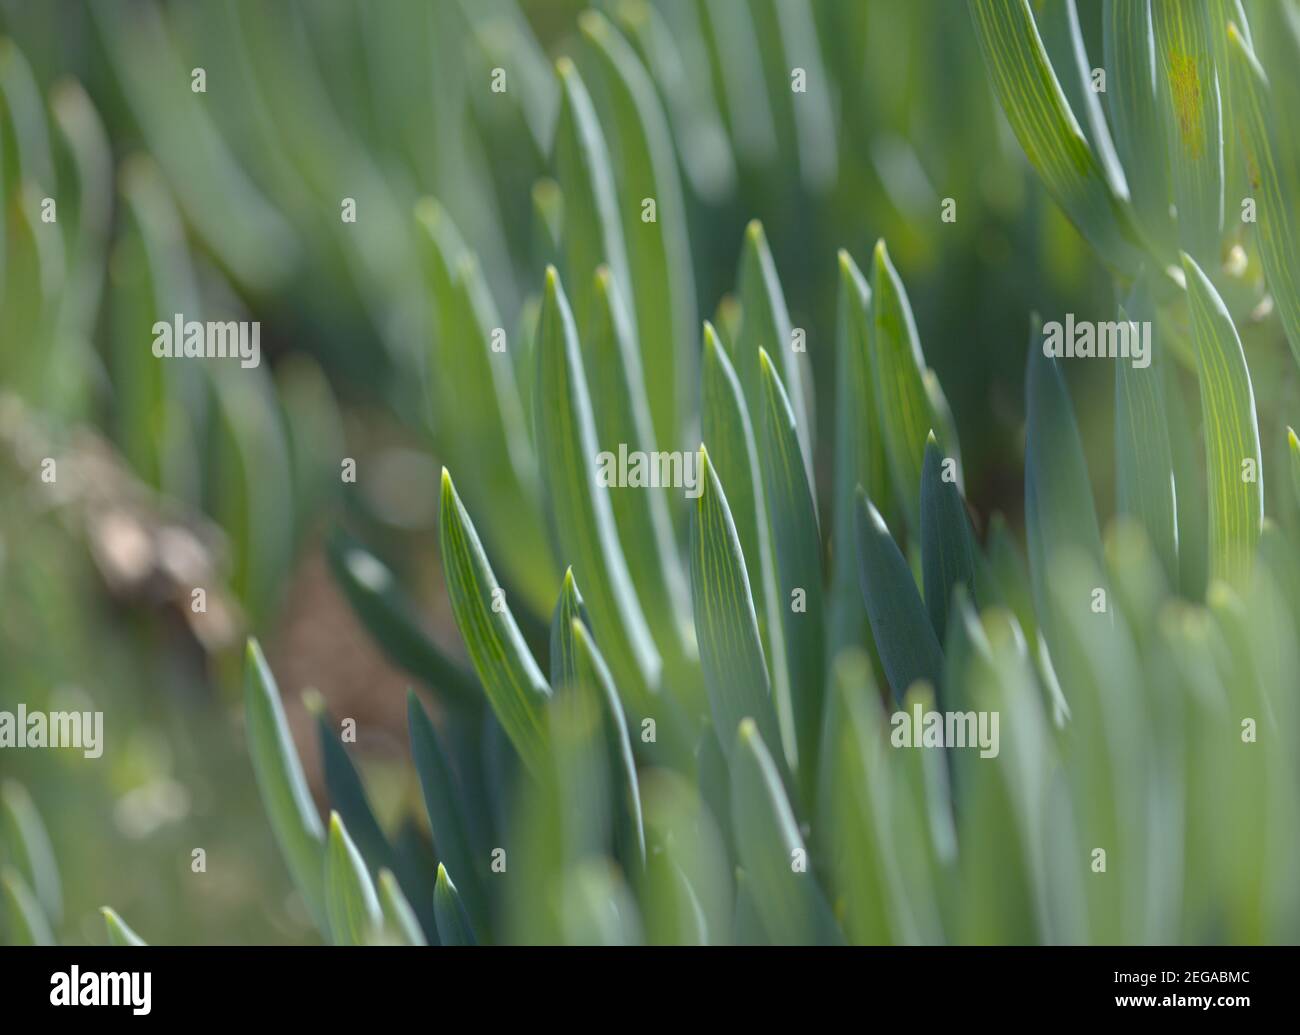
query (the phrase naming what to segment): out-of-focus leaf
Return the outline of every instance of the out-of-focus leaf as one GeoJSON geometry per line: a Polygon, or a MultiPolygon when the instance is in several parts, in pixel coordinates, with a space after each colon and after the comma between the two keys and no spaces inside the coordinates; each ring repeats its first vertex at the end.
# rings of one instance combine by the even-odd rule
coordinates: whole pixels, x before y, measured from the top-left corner
{"type": "Polygon", "coordinates": [[[415,224],[436,314],[436,331],[425,363],[434,435],[447,462],[479,471],[468,498],[477,511],[486,511],[482,522],[489,542],[536,613],[545,608],[557,573],[536,512],[541,493],[517,372],[522,368],[517,355],[526,348],[523,342],[509,340],[481,269],[443,206],[427,197],[415,206],[415,224]]]}
{"type": "Polygon", "coordinates": [[[685,208],[668,125],[651,79],[630,45],[601,13],[590,10],[578,18],[581,31],[599,60],[613,108],[619,188],[626,201],[622,214],[635,305],[638,343],[655,442],[662,450],[681,445],[684,406],[695,381],[696,354],[692,343],[697,322],[694,284],[685,208]],[[642,208],[647,198],[656,202],[654,219],[647,219],[642,208]]]}
{"type": "Polygon", "coordinates": [[[1179,239],[1183,248],[1208,265],[1218,261],[1224,216],[1223,131],[1220,92],[1227,87],[1218,81],[1205,3],[1186,4],[1173,0],[1151,0],[1157,72],[1157,96],[1164,123],[1175,203],[1178,214],[1179,239]]]}
{"type": "Polygon", "coordinates": [[[1297,502],[1300,503],[1300,439],[1293,428],[1288,425],[1287,430],[1288,449],[1290,460],[1290,467],[1292,478],[1293,488],[1296,494],[1297,502]]]}
{"type": "Polygon", "coordinates": [[[708,82],[707,59],[695,60],[683,48],[692,48],[702,53],[698,37],[675,38],[663,14],[646,0],[627,0],[616,7],[615,16],[635,46],[663,97],[675,138],[677,155],[694,190],[703,200],[714,203],[724,200],[734,188],[736,172],[734,156],[708,82]]]}
{"type": "Polygon", "coordinates": [[[972,18],[992,84],[1008,120],[1026,154],[1065,213],[1106,262],[1120,272],[1135,272],[1140,262],[1124,198],[1116,196],[1065,97],[1042,42],[1028,0],[968,0],[972,18]]]}
{"type": "Polygon", "coordinates": [[[16,946],[55,945],[54,934],[35,894],[21,874],[15,867],[5,864],[0,866],[0,914],[7,943],[16,946]]]}
{"type": "Polygon", "coordinates": [[[1105,99],[1114,133],[1114,141],[1128,183],[1136,220],[1150,240],[1165,252],[1172,253],[1173,231],[1169,215],[1169,179],[1160,113],[1156,105],[1155,58],[1149,0],[1103,0],[1104,65],[1107,76],[1105,99]]]}
{"type": "Polygon", "coordinates": [[[1144,324],[1152,328],[1147,367],[1140,368],[1128,360],[1116,357],[1115,439],[1116,461],[1116,511],[1131,515],[1144,526],[1170,579],[1177,579],[1179,545],[1174,467],[1165,400],[1163,361],[1154,310],[1143,288],[1130,302],[1131,309],[1119,308],[1120,326],[1128,326],[1130,334],[1139,334],[1144,324]]]}
{"type": "Polygon", "coordinates": [[[606,267],[596,272],[594,323],[588,347],[589,388],[595,412],[598,447],[622,468],[623,454],[644,453],[650,469],[644,471],[644,485],[614,483],[606,488],[630,578],[660,650],[679,672],[689,667],[686,660],[692,654],[685,632],[689,622],[688,594],[667,503],[679,487],[672,484],[671,461],[660,465],[655,457],[663,454],[654,446],[657,436],[651,427],[640,360],[634,348],[632,330],[616,286],[606,267]]]}
{"type": "Polygon", "coordinates": [[[330,816],[328,842],[324,871],[326,902],[332,936],[336,945],[365,945],[374,941],[382,923],[382,915],[378,898],[364,860],[349,835],[338,813],[333,811],[330,816]]]}
{"type": "Polygon", "coordinates": [[[62,920],[63,902],[59,870],[49,836],[36,808],[25,788],[14,780],[0,781],[0,831],[5,849],[0,858],[7,857],[32,889],[44,913],[54,926],[62,920]]]}
{"type": "Polygon", "coordinates": [[[478,943],[460,895],[443,864],[439,862],[434,897],[434,907],[440,941],[443,946],[472,946],[478,943]]]}
{"type": "Polygon", "coordinates": [[[843,937],[813,873],[808,854],[779,774],[754,720],[746,718],[739,724],[731,754],[731,785],[736,839],[742,862],[754,885],[754,901],[768,935],[774,944],[842,943],[843,937]]]}
{"type": "Polygon", "coordinates": [[[104,918],[108,937],[110,945],[127,947],[132,946],[143,946],[147,944],[112,908],[105,906],[100,911],[104,918]]]}
{"type": "Polygon", "coordinates": [[[1256,199],[1256,238],[1265,275],[1294,356],[1300,363],[1300,207],[1300,173],[1284,159],[1285,152],[1279,147],[1275,97],[1260,65],[1236,24],[1227,29],[1232,122],[1242,125],[1249,184],[1256,199]]]}
{"type": "Polygon", "coordinates": [[[298,243],[288,223],[238,164],[199,93],[169,89],[169,84],[184,83],[189,76],[158,6],[144,3],[122,13],[90,8],[114,73],[154,155],[162,160],[170,184],[181,196],[187,214],[229,270],[247,284],[264,291],[288,273],[298,256],[298,243]],[[228,198],[229,205],[212,206],[209,199],[218,196],[228,198]],[[150,61],[138,60],[143,51],[150,55],[150,61]]]}
{"type": "Polygon", "coordinates": [[[415,608],[402,593],[391,570],[376,556],[340,528],[329,540],[327,551],[332,571],[358,618],[390,658],[404,669],[422,680],[451,703],[473,710],[480,709],[483,699],[482,691],[474,674],[446,656],[442,650],[420,627],[415,608]]]}
{"type": "Polygon", "coordinates": [[[1262,457],[1251,378],[1235,327],[1216,289],[1189,255],[1183,256],[1201,395],[1208,481],[1211,577],[1239,583],[1248,573],[1263,523],[1263,480],[1262,457]]]}
{"type": "Polygon", "coordinates": [[[546,754],[542,711],[551,691],[521,634],[483,550],[481,543],[445,468],[442,476],[440,536],[444,572],[453,613],[486,693],[504,729],[527,765],[535,771],[546,754]]]}
{"type": "Polygon", "coordinates": [[[1005,517],[998,511],[990,517],[987,543],[988,569],[996,588],[996,598],[1013,612],[1028,643],[1037,642],[1037,626],[1031,581],[1025,559],[1007,526],[1005,517]]]}
{"type": "MultiPolygon", "coordinates": [[[[606,142],[588,91],[572,60],[561,57],[556,65],[561,91],[561,107],[556,131],[555,158],[557,178],[565,199],[562,244],[565,274],[573,294],[573,312],[582,342],[587,342],[593,326],[595,307],[593,291],[595,271],[601,266],[608,266],[623,298],[634,297],[615,184],[606,142]]],[[[622,204],[632,204],[633,200],[624,198],[622,204]]],[[[641,203],[636,199],[638,217],[641,203]]]]}
{"type": "Polygon", "coordinates": [[[943,657],[941,649],[910,569],[877,509],[861,490],[857,496],[856,521],[858,552],[857,559],[860,583],[877,650],[895,700],[901,702],[908,688],[917,680],[927,680],[934,688],[942,685],[943,657]]]}
{"type": "Polygon", "coordinates": [[[1037,613],[1049,648],[1054,647],[1058,632],[1053,597],[1049,591],[1052,555],[1076,548],[1100,566],[1102,555],[1100,532],[1083,449],[1069,393],[1057,360],[1045,354],[1036,316],[1030,342],[1026,379],[1027,404],[1025,478],[1025,514],[1031,576],[1037,613]]]}
{"type": "Polygon", "coordinates": [[[264,807],[293,879],[322,932],[328,931],[324,884],[325,835],[288,728],[278,690],[257,641],[250,639],[247,647],[244,675],[244,699],[249,751],[264,807]]]}
{"type": "Polygon", "coordinates": [[[397,938],[403,944],[417,946],[428,944],[426,938],[413,909],[402,892],[397,879],[390,869],[380,869],[377,879],[377,887],[380,906],[386,931],[397,938]]]}
{"type": "MultiPolygon", "coordinates": [[[[768,96],[765,86],[758,39],[749,6],[730,3],[725,0],[702,0],[697,6],[699,21],[708,49],[713,76],[714,94],[718,97],[739,163],[766,164],[777,155],[777,140],[768,96]]],[[[685,31],[696,31],[694,26],[685,31]]]]}
{"type": "Polygon", "coordinates": [[[589,391],[573,317],[555,269],[547,270],[536,352],[535,412],[539,461],[548,498],[552,533],[562,559],[570,565],[588,600],[597,639],[609,656],[620,690],[650,711],[651,698],[659,697],[662,661],[654,644],[620,545],[608,488],[600,486],[597,471],[599,445],[589,391]]]}

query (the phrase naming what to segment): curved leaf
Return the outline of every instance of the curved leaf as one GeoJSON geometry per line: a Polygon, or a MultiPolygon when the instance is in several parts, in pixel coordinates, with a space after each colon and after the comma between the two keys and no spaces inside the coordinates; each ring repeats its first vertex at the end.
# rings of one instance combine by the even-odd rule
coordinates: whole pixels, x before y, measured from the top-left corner
{"type": "Polygon", "coordinates": [[[1261,262],[1277,309],[1296,360],[1300,363],[1300,208],[1300,174],[1284,160],[1284,153],[1278,143],[1276,118],[1270,88],[1263,71],[1237,25],[1230,25],[1227,31],[1233,120],[1243,126],[1249,184],[1256,194],[1256,236],[1261,262]]]}
{"type": "Polygon", "coordinates": [[[13,866],[6,864],[0,867],[0,915],[8,944],[17,946],[54,945],[55,941],[50,923],[34,893],[20,872],[13,866]]]}
{"type": "Polygon", "coordinates": [[[544,722],[540,716],[551,691],[522,637],[484,553],[479,537],[455,490],[450,476],[444,467],[442,478],[440,536],[444,573],[453,613],[489,700],[508,736],[525,762],[535,772],[545,755],[544,722]]]}
{"type": "Polygon", "coordinates": [[[61,921],[63,910],[63,897],[58,865],[48,833],[30,796],[22,784],[6,779],[0,783],[0,828],[7,855],[32,889],[45,914],[55,926],[61,921]]]}
{"type": "Polygon", "coordinates": [[[1143,525],[1170,580],[1177,580],[1179,545],[1174,464],[1170,439],[1170,423],[1165,404],[1165,386],[1154,310],[1144,292],[1133,298],[1131,314],[1121,307],[1118,320],[1136,330],[1142,322],[1151,326],[1150,364],[1142,369],[1123,359],[1116,359],[1115,431],[1117,512],[1131,515],[1143,525]]]}
{"type": "Polygon", "coordinates": [[[325,882],[326,902],[331,931],[335,945],[364,945],[373,942],[383,921],[379,901],[365,863],[347,831],[338,813],[331,812],[325,866],[325,882]]]}
{"type": "Polygon", "coordinates": [[[324,832],[290,734],[277,687],[256,640],[250,639],[247,645],[244,675],[245,718],[250,755],[264,807],[295,884],[323,933],[327,928],[324,883],[324,832]]]}
{"type": "Polygon", "coordinates": [[[1120,271],[1135,272],[1140,262],[1123,197],[1116,196],[1065,97],[1040,38],[1028,0],[968,0],[976,35],[1002,108],[1025,153],[1071,221],[1108,264],[1120,271]]]}
{"type": "Polygon", "coordinates": [[[600,485],[597,472],[599,443],[573,317],[555,269],[547,270],[545,292],[539,321],[535,391],[536,440],[540,466],[547,491],[552,532],[562,559],[571,565],[588,598],[596,633],[618,675],[619,690],[645,696],[658,694],[662,664],[638,600],[624,553],[619,545],[609,489],[600,485]]]}
{"type": "Polygon", "coordinates": [[[1152,0],[1152,20],[1155,42],[1158,99],[1163,119],[1178,219],[1179,239],[1184,249],[1208,264],[1218,261],[1224,214],[1224,148],[1220,91],[1205,4],[1165,0],[1152,0]]]}
{"type": "Polygon", "coordinates": [[[745,718],[750,716],[773,743],[779,743],[776,719],[745,561],[725,494],[703,446],[700,451],[702,493],[698,500],[691,545],[691,586],[701,657],[714,725],[724,746],[732,747],[731,731],[745,718]]]}
{"type": "Polygon", "coordinates": [[[684,202],[667,121],[651,79],[630,45],[600,12],[588,11],[579,17],[580,29],[599,60],[613,110],[620,192],[629,202],[622,211],[637,324],[637,337],[655,440],[660,448],[676,448],[680,443],[689,387],[693,385],[696,356],[692,343],[696,321],[695,290],[684,202]],[[645,198],[655,200],[655,219],[647,220],[642,213],[645,198]]]}
{"type": "Polygon", "coordinates": [[[1249,372],[1236,329],[1218,292],[1190,255],[1183,256],[1202,403],[1208,485],[1211,577],[1237,583],[1248,574],[1263,523],[1263,467],[1254,396],[1249,372]]]}
{"type": "Polygon", "coordinates": [[[877,243],[873,255],[872,337],[870,349],[876,405],[895,497],[901,501],[909,534],[916,537],[920,530],[920,487],[927,436],[937,425],[923,378],[925,367],[912,310],[902,283],[889,258],[885,244],[882,240],[877,243]]]}
{"type": "Polygon", "coordinates": [[[816,510],[800,452],[793,411],[788,395],[765,349],[760,348],[763,425],[763,481],[777,569],[777,595],[784,624],[799,772],[810,776],[815,773],[823,700],[825,636],[821,547],[816,510]]]}

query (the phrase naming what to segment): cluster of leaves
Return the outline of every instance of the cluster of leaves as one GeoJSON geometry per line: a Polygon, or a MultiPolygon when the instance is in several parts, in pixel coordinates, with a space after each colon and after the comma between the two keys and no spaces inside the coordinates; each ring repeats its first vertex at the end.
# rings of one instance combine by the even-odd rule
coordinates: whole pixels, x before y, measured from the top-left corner
{"type": "Polygon", "coordinates": [[[446,211],[422,209],[438,316],[436,389],[475,401],[443,455],[475,471],[483,538],[445,471],[439,529],[448,594],[474,669],[464,673],[420,632],[384,565],[355,541],[336,543],[336,570],[369,629],[472,733],[447,744],[412,697],[411,738],[439,861],[434,926],[417,929],[384,861],[397,858],[341,758],[330,784],[335,807],[327,836],[307,795],[267,670],[252,647],[246,687],[255,761],[271,819],[304,894],[334,940],[491,941],[821,942],[1290,940],[1300,919],[1290,876],[1300,858],[1295,672],[1300,573],[1294,540],[1263,520],[1263,461],[1249,371],[1233,319],[1214,281],[1225,268],[1224,171],[1221,104],[1259,116],[1237,152],[1262,191],[1253,249],[1287,330],[1296,192],[1267,187],[1279,155],[1265,81],[1237,5],[1107,4],[1111,119],[1169,123],[1168,156],[1149,133],[1133,132],[1119,151],[1134,176],[1170,169],[1154,208],[1129,200],[1097,98],[1084,96],[1087,66],[1072,2],[1036,20],[1027,3],[971,2],[974,24],[1010,123],[1061,204],[1117,275],[1125,317],[1156,323],[1153,366],[1116,365],[1117,517],[1103,537],[1064,373],[1030,335],[1025,486],[1028,564],[1000,523],[979,543],[962,496],[958,443],[937,378],[926,368],[907,296],[882,241],[866,276],[841,253],[832,509],[819,515],[813,477],[813,401],[774,264],[757,223],[747,231],[735,306],[704,328],[701,351],[674,324],[688,308],[672,260],[678,215],[664,204],[648,224],[630,199],[671,197],[673,166],[636,58],[599,15],[582,24],[616,102],[612,122],[601,122],[575,65],[562,61],[555,149],[559,198],[582,198],[553,219],[557,268],[550,267],[524,342],[509,358],[490,349],[491,305],[446,211]],[[685,516],[659,494],[598,485],[596,453],[678,441],[698,427],[701,494],[685,516]],[[890,702],[904,710],[976,711],[1001,716],[1000,751],[901,749],[888,732],[890,702]],[[1205,438],[1204,489],[1198,487],[1179,366],[1196,376],[1205,438]],[[559,585],[548,643],[527,627],[533,588],[559,585]],[[1043,39],[1065,32],[1071,69],[1054,68],[1043,39]],[[1070,99],[1090,113],[1085,136],[1070,99]],[[500,580],[484,543],[501,554],[500,580]]]}

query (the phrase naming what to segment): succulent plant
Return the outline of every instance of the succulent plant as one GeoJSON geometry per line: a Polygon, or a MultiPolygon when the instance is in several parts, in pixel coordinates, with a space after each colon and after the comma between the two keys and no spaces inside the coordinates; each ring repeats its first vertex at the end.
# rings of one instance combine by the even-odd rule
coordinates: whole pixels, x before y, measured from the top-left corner
{"type": "MultiPolygon", "coordinates": [[[[334,944],[1069,943],[1288,942],[1300,935],[1300,684],[1300,443],[1284,422],[1300,348],[1300,139],[1294,128],[1300,19],[1293,2],[1105,0],[1098,15],[1070,1],[968,0],[981,77],[1002,113],[952,131],[952,150],[992,149],[1008,127],[1047,193],[1092,252],[1110,290],[1113,391],[1114,419],[1079,421],[1067,379],[1075,367],[1073,325],[1016,312],[1026,341],[1022,548],[1009,520],[971,505],[959,434],[984,418],[955,408],[927,360],[898,255],[919,250],[909,219],[893,220],[872,251],[774,248],[758,219],[744,225],[736,274],[716,272],[733,243],[701,210],[737,200],[783,220],[817,198],[818,247],[878,177],[903,215],[948,225],[965,202],[907,178],[919,164],[906,145],[842,133],[864,90],[861,18],[927,25],[951,14],[798,2],[597,4],[553,68],[514,3],[464,0],[365,24],[368,46],[394,60],[318,68],[339,27],[324,8],[228,4],[89,15],[132,125],[153,155],[123,161],[114,200],[107,135],[86,92],[68,83],[49,95],[52,142],[40,86],[12,43],[0,52],[5,214],[4,333],[39,347],[1,355],[0,438],[17,458],[87,462],[66,428],[89,411],[101,334],[117,463],[98,468],[97,493],[58,501],[124,597],[162,590],[227,676],[242,633],[245,740],[267,820],[311,922],[334,944]],[[424,810],[377,799],[323,699],[309,694],[329,810],[321,817],[262,646],[317,510],[329,506],[328,565],[357,619],[394,667],[411,676],[406,729],[424,810]],[[435,522],[445,598],[462,644],[438,635],[367,520],[335,390],[345,386],[404,428],[416,428],[442,465],[435,522]],[[275,312],[286,298],[329,332],[315,352],[252,368],[160,362],[140,348],[144,328],[175,313],[275,312]],[[224,41],[208,58],[243,105],[178,88],[198,37],[224,41]],[[134,570],[122,545],[183,535],[201,561],[180,570],[161,546],[134,570]],[[69,188],[57,247],[36,222],[38,186],[69,188]],[[786,301],[791,275],[831,338],[813,344],[786,301]],[[224,565],[231,575],[201,613],[187,606],[186,589],[224,565]],[[431,128],[419,121],[418,90],[441,98],[431,128]],[[1113,487],[1090,475],[1098,455],[1113,454],[1113,487]],[[131,528],[96,522],[108,500],[131,528]],[[375,152],[341,143],[371,133],[375,152]]],[[[1,877],[10,940],[49,941],[58,922],[57,880],[31,856],[48,848],[30,801],[6,784],[5,816],[22,851],[1,877]]],[[[104,910],[111,942],[141,942],[114,911],[104,910]]]]}

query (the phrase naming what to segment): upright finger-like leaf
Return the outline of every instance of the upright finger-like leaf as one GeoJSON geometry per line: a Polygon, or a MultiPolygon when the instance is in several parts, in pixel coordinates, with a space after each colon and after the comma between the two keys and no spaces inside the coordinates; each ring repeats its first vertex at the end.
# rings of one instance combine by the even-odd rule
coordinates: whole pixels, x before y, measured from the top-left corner
{"type": "Polygon", "coordinates": [[[1065,213],[1108,264],[1120,271],[1135,271],[1140,261],[1124,200],[1116,196],[1065,97],[1042,42],[1028,0],[968,0],[976,34],[995,91],[1010,124],[1026,154],[1065,213]]]}
{"type": "Polygon", "coordinates": [[[364,945],[373,941],[382,923],[380,904],[364,860],[346,830],[338,812],[331,812],[324,872],[327,908],[333,940],[336,945],[364,945]]]}
{"type": "Polygon", "coordinates": [[[1173,234],[1169,214],[1169,175],[1160,113],[1156,103],[1155,55],[1149,0],[1103,0],[1104,57],[1107,80],[1104,96],[1114,134],[1114,141],[1128,184],[1136,220],[1148,238],[1167,252],[1172,249],[1173,234]]]}
{"type": "Polygon", "coordinates": [[[1294,356],[1300,363],[1300,172],[1285,160],[1285,153],[1279,146],[1275,100],[1262,68],[1236,24],[1227,29],[1233,120],[1242,126],[1250,186],[1256,199],[1256,238],[1265,275],[1294,356]]]}
{"type": "Polygon", "coordinates": [[[575,679],[596,691],[600,705],[603,735],[610,759],[609,769],[614,786],[615,824],[620,859],[632,873],[644,868],[646,847],[637,771],[623,708],[607,666],[582,620],[573,618],[570,627],[575,663],[575,679]]]}
{"type": "Polygon", "coordinates": [[[787,393],[765,349],[759,349],[764,422],[762,458],[765,495],[774,548],[790,679],[800,773],[815,774],[823,698],[825,639],[821,544],[816,511],[799,448],[794,415],[787,393]]]}
{"type": "Polygon", "coordinates": [[[954,479],[945,476],[945,459],[941,456],[936,437],[931,433],[927,440],[922,478],[920,523],[923,583],[926,608],[939,643],[946,642],[949,607],[956,587],[962,584],[973,597],[976,592],[975,561],[976,547],[963,500],[954,479]]]}
{"type": "Polygon", "coordinates": [[[112,908],[105,906],[100,911],[104,918],[108,937],[110,945],[127,947],[134,946],[143,946],[147,944],[112,908]]]}
{"type": "Polygon", "coordinates": [[[658,694],[662,663],[635,592],[626,557],[619,544],[609,490],[598,482],[598,438],[574,320],[555,269],[548,269],[538,334],[535,414],[537,451],[549,502],[548,514],[561,557],[570,564],[588,599],[597,637],[608,653],[622,691],[658,694]]]}
{"type": "Polygon", "coordinates": [[[925,367],[911,307],[900,279],[890,260],[883,240],[877,243],[873,256],[872,341],[870,351],[876,404],[895,496],[902,502],[909,534],[918,536],[920,528],[920,486],[927,436],[936,423],[923,380],[925,367]]]}
{"type": "Polygon", "coordinates": [[[1074,548],[1101,564],[1102,551],[1100,532],[1083,449],[1069,393],[1057,361],[1045,353],[1036,317],[1030,341],[1026,381],[1027,403],[1025,477],[1025,511],[1030,570],[1037,612],[1050,648],[1058,634],[1053,614],[1053,598],[1048,591],[1052,554],[1074,548]]]}
{"type": "Polygon", "coordinates": [[[534,459],[529,448],[529,429],[518,376],[524,343],[504,338],[504,325],[477,259],[467,248],[447,211],[431,197],[416,202],[415,229],[434,306],[434,330],[425,365],[434,439],[445,460],[455,466],[474,467],[479,473],[468,492],[470,505],[483,514],[483,534],[535,611],[540,611],[549,603],[556,572],[543,529],[534,518],[541,491],[534,459]]]}
{"type": "Polygon", "coordinates": [[[1178,214],[1179,239],[1183,248],[1205,264],[1212,264],[1218,259],[1224,212],[1223,132],[1220,91],[1223,86],[1217,78],[1205,4],[1163,0],[1152,0],[1152,18],[1155,40],[1158,97],[1163,115],[1174,198],[1178,214]]]}
{"type": "Polygon", "coordinates": [[[791,323],[784,295],[762,225],[753,220],[746,228],[739,278],[739,293],[741,304],[741,328],[732,348],[732,355],[755,428],[762,425],[762,394],[758,353],[760,348],[768,350],[789,393],[803,458],[811,481],[811,462],[813,435],[809,409],[810,396],[806,392],[800,360],[804,353],[795,350],[791,323]]]}
{"type": "Polygon", "coordinates": [[[447,656],[420,626],[414,605],[403,594],[392,571],[376,556],[340,530],[329,541],[327,549],[331,570],[358,618],[392,661],[419,678],[450,702],[474,711],[483,705],[483,695],[475,675],[447,656]]]}
{"type": "Polygon", "coordinates": [[[726,485],[739,544],[746,562],[764,654],[778,713],[793,717],[780,594],[763,492],[755,436],[738,377],[711,323],[704,323],[704,353],[702,361],[701,416],[704,442],[709,452],[709,460],[720,482],[726,485]]]}
{"type": "Polygon", "coordinates": [[[1121,326],[1128,326],[1130,335],[1140,333],[1143,326],[1152,328],[1146,367],[1116,358],[1116,468],[1117,512],[1130,514],[1143,525],[1171,581],[1177,578],[1179,548],[1174,467],[1169,434],[1169,419],[1165,405],[1165,387],[1162,366],[1158,361],[1155,314],[1146,293],[1139,293],[1129,303],[1135,307],[1130,315],[1122,306],[1119,313],[1121,326]]]}
{"type": "Polygon", "coordinates": [[[753,881],[754,901],[767,934],[774,944],[837,944],[844,940],[809,864],[808,853],[776,766],[753,719],[746,719],[739,724],[731,754],[731,789],[737,846],[748,877],[753,881]]]}
{"type": "Polygon", "coordinates": [[[618,180],[625,202],[621,211],[635,303],[637,334],[655,440],[664,449],[680,445],[684,405],[695,382],[693,337],[697,321],[694,284],[684,202],[667,121],[650,77],[633,49],[604,16],[592,10],[579,17],[580,28],[600,62],[613,110],[618,180]],[[646,199],[654,204],[653,218],[647,218],[646,199]]]}
{"type": "Polygon", "coordinates": [[[298,755],[290,734],[277,687],[257,641],[250,639],[247,647],[244,677],[245,717],[250,754],[263,804],[293,879],[322,931],[327,930],[324,884],[325,837],[320,818],[310,794],[298,755]]]}
{"type": "Polygon", "coordinates": [[[768,677],[746,566],[726,496],[703,446],[700,451],[702,493],[698,499],[691,546],[691,586],[701,657],[714,725],[724,745],[732,746],[733,738],[726,732],[735,729],[743,718],[752,717],[767,740],[780,744],[768,677]]]}
{"type": "Polygon", "coordinates": [[[397,938],[401,944],[416,946],[428,944],[413,909],[401,890],[397,880],[391,870],[381,869],[376,880],[378,896],[385,929],[391,937],[397,938]]]}
{"type": "Polygon", "coordinates": [[[636,354],[631,327],[618,288],[604,266],[596,274],[594,326],[589,344],[589,386],[595,413],[599,460],[622,464],[625,454],[642,452],[652,461],[644,485],[620,485],[612,478],[608,496],[631,579],[660,650],[680,667],[690,652],[684,630],[689,620],[688,597],[668,506],[669,495],[675,495],[671,467],[657,464],[656,433],[652,430],[643,380],[641,359],[636,354]]]}
{"type": "Polygon", "coordinates": [[[443,565],[452,610],[482,685],[507,735],[529,767],[536,769],[545,755],[544,726],[541,714],[551,692],[536,662],[525,643],[484,552],[479,537],[454,488],[449,474],[444,468],[442,478],[440,536],[443,565]]]}
{"type": "Polygon", "coordinates": [[[584,343],[588,340],[594,317],[594,274],[601,265],[608,266],[624,298],[634,297],[616,191],[605,138],[588,92],[572,60],[561,58],[556,64],[561,90],[561,102],[555,146],[557,180],[568,203],[564,205],[563,247],[565,259],[564,268],[573,296],[573,312],[584,343]]]}
{"type": "Polygon", "coordinates": [[[867,623],[855,567],[850,561],[856,554],[854,523],[855,487],[862,485],[870,498],[885,501],[889,477],[876,406],[870,353],[871,290],[849,253],[839,251],[839,289],[836,336],[836,419],[831,556],[828,655],[832,661],[844,646],[865,643],[867,623]]]}
{"type": "Polygon", "coordinates": [[[440,941],[445,946],[470,946],[478,944],[473,928],[458,891],[443,864],[439,862],[434,897],[434,907],[440,941]]]}
{"type": "Polygon", "coordinates": [[[408,693],[407,708],[411,749],[436,850],[440,858],[462,874],[462,883],[471,913],[485,929],[488,921],[487,901],[480,879],[460,788],[440,739],[424,709],[413,693],[408,693]]]}
{"type": "Polygon", "coordinates": [[[0,785],[0,828],[7,855],[32,889],[46,916],[56,925],[61,921],[63,910],[62,889],[57,862],[47,831],[34,804],[25,788],[15,781],[6,779],[0,785]]]}
{"type": "Polygon", "coordinates": [[[1263,468],[1253,388],[1242,347],[1231,317],[1214,287],[1191,256],[1183,256],[1201,395],[1208,481],[1211,577],[1239,583],[1248,573],[1263,523],[1263,468]]]}
{"type": "Polygon", "coordinates": [[[908,688],[917,680],[927,680],[933,688],[942,686],[943,657],[939,643],[909,567],[878,511],[862,491],[857,495],[856,520],[860,585],[877,650],[895,700],[901,702],[908,688]]]}

